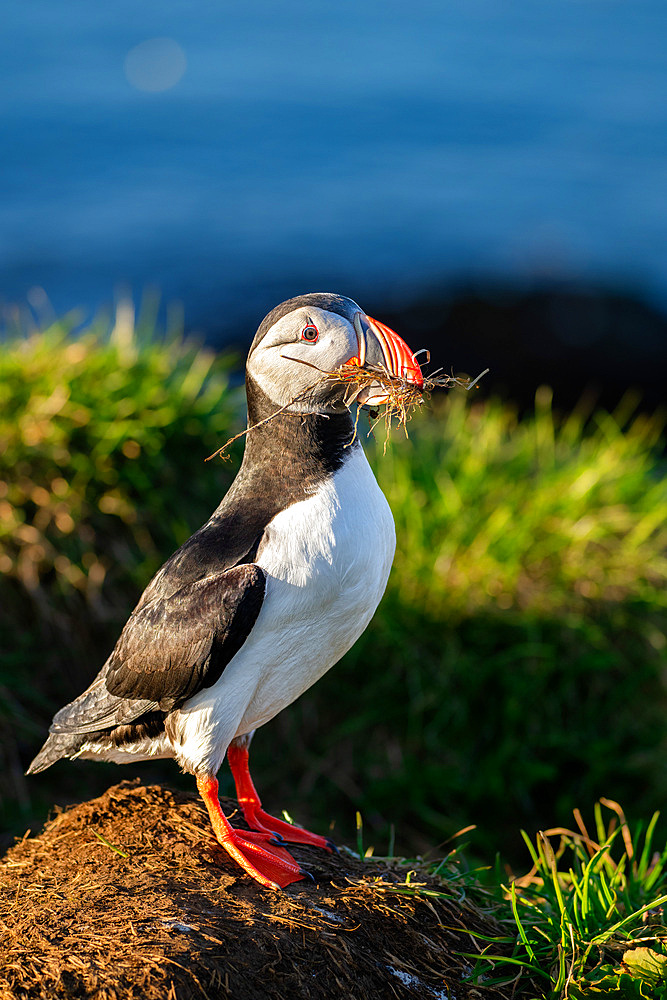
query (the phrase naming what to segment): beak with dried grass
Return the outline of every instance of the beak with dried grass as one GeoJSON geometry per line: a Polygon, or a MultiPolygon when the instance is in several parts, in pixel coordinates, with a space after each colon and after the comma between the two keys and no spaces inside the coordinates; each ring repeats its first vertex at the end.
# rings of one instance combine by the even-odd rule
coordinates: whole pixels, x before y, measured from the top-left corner
{"type": "MultiPolygon", "coordinates": [[[[354,316],[354,325],[359,349],[357,356],[351,358],[342,369],[359,367],[366,377],[361,379],[361,384],[352,401],[374,408],[392,402],[392,388],[399,384],[407,386],[418,392],[422,390],[424,382],[423,374],[414,354],[400,336],[387,326],[360,312],[354,316]],[[367,376],[378,376],[372,379],[367,376]]],[[[355,381],[355,373],[345,372],[343,378],[355,381]]]]}
{"type": "MultiPolygon", "coordinates": [[[[484,371],[475,379],[442,374],[441,368],[426,377],[415,355],[397,333],[384,324],[360,312],[355,315],[354,326],[358,343],[358,354],[350,359],[335,372],[322,373],[324,379],[334,382],[343,381],[347,386],[344,403],[349,406],[355,404],[368,407],[375,422],[380,419],[377,407],[385,406],[383,416],[388,432],[393,418],[397,418],[399,426],[405,426],[414,408],[420,406],[433,389],[457,386],[467,390],[473,387],[488,370],[484,371]]],[[[425,363],[430,361],[429,351],[420,352],[426,354],[425,363]]]]}

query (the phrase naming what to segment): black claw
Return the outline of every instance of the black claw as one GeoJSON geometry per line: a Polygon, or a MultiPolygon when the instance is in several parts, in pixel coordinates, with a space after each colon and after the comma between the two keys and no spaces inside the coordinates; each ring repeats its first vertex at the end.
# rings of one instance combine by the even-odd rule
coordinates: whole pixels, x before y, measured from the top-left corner
{"type": "Polygon", "coordinates": [[[277,846],[286,846],[287,842],[282,836],[282,835],[278,833],[272,832],[272,838],[269,842],[277,846]]]}
{"type": "Polygon", "coordinates": [[[317,884],[316,881],[315,877],[311,873],[304,869],[300,869],[301,873],[301,875],[305,878],[309,879],[313,884],[317,884]]]}
{"type": "Polygon", "coordinates": [[[331,839],[327,838],[326,840],[327,846],[333,853],[340,856],[340,852],[337,846],[331,839]]]}

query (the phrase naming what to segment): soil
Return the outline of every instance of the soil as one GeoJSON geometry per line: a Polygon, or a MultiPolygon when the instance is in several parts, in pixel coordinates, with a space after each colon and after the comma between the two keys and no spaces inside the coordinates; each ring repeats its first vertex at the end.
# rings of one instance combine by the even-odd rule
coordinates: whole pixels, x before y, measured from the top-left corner
{"type": "MultiPolygon", "coordinates": [[[[474,934],[498,933],[498,926],[471,903],[459,899],[460,891],[418,870],[408,880],[422,885],[417,893],[406,885],[407,868],[396,862],[361,860],[343,849],[338,856],[310,847],[289,846],[299,863],[313,874],[315,882],[301,881],[278,893],[261,888],[236,867],[214,841],[204,808],[196,795],[125,780],[94,800],[58,812],[37,837],[24,836],[0,862],[0,998],[85,998],[89,1000],[149,1000],[315,998],[461,1000],[510,996],[510,988],[472,986],[464,981],[471,965],[465,954],[480,951],[474,934]]],[[[225,799],[223,809],[231,816],[237,803],[225,799]]],[[[236,813],[232,824],[244,826],[236,813]]]]}

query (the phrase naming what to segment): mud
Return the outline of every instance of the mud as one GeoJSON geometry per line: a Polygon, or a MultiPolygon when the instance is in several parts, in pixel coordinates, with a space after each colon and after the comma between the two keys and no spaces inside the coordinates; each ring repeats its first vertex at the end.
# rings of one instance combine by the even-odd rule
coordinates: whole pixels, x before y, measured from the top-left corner
{"type": "MultiPolygon", "coordinates": [[[[498,933],[493,920],[461,896],[458,888],[394,861],[361,860],[343,849],[339,856],[309,847],[289,847],[301,865],[312,873],[316,882],[299,881],[280,893],[264,890],[239,870],[213,840],[205,810],[196,795],[123,781],[98,798],[56,813],[38,836],[27,836],[10,849],[0,864],[0,997],[5,998],[85,998],[89,1000],[149,1000],[314,998],[459,1000],[510,996],[510,989],[476,987],[464,981],[471,965],[466,955],[480,950],[480,935],[498,933]]],[[[237,803],[225,799],[222,807],[231,816],[237,803]]],[[[231,818],[234,825],[244,826],[238,813],[231,818]]]]}

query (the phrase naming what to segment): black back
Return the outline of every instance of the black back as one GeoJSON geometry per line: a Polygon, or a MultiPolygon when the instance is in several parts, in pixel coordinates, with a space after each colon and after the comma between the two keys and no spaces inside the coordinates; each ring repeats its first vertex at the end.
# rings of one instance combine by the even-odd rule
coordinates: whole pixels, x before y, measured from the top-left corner
{"type": "MultiPolygon", "coordinates": [[[[354,439],[354,425],[349,411],[333,414],[279,413],[267,422],[248,432],[244,457],[240,470],[230,489],[207,523],[185,542],[165,564],[148,587],[140,603],[158,593],[165,595],[210,573],[217,573],[240,563],[253,561],[267,525],[278,513],[315,492],[319,484],[340,468],[352,449],[360,446],[354,439]]],[[[249,375],[246,380],[249,426],[277,412],[278,406],[269,399],[249,375]]]]}

